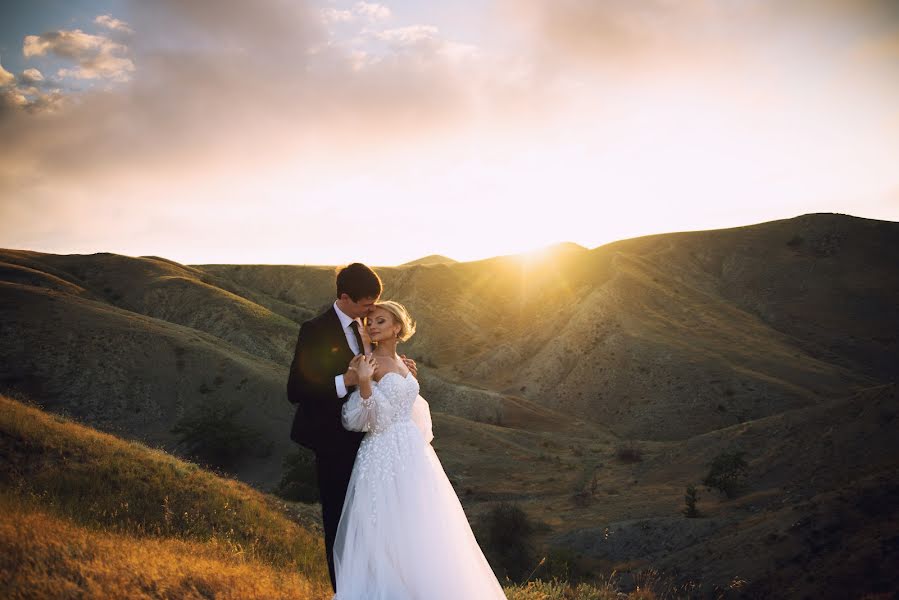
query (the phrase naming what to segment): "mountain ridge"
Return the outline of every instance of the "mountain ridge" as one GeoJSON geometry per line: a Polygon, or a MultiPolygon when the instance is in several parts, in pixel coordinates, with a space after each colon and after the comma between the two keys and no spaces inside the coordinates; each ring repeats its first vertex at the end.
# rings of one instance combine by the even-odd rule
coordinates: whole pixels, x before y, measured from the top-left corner
{"type": "MultiPolygon", "coordinates": [[[[435,447],[469,515],[476,520],[500,500],[516,501],[541,525],[540,544],[596,549],[596,534],[611,526],[638,555],[615,552],[593,558],[621,571],[638,559],[662,566],[665,536],[646,536],[639,523],[677,533],[685,486],[699,481],[714,454],[738,447],[747,453],[752,478],[740,500],[704,496],[699,510],[739,530],[715,529],[730,542],[696,537],[678,550],[679,567],[722,585],[738,574],[763,587],[777,578],[739,553],[740,544],[758,545],[760,534],[784,563],[813,561],[819,576],[834,568],[832,539],[816,553],[813,535],[791,529],[790,518],[816,520],[837,532],[830,514],[847,501],[860,531],[870,532],[874,517],[884,518],[882,483],[899,468],[888,436],[895,419],[899,318],[899,224],[827,213],[727,229],[651,235],[558,253],[550,258],[496,257],[473,262],[376,268],[385,285],[385,297],[405,303],[418,323],[418,332],[401,350],[419,361],[422,392],[434,409],[435,447]],[[630,463],[619,458],[619,448],[637,447],[643,459],[630,463]],[[710,570],[701,558],[709,551],[718,563],[710,570]],[[585,488],[595,475],[597,490],[585,488]]],[[[242,414],[273,445],[269,457],[247,456],[234,468],[236,477],[270,490],[280,479],[282,459],[293,449],[287,435],[293,411],[283,390],[299,324],[333,303],[333,267],[282,265],[182,265],[157,257],[130,258],[106,253],[66,256],[0,249],[0,388],[30,396],[48,410],[74,415],[89,425],[177,452],[171,428],[180,415],[208,400],[239,404],[242,414]]],[[[854,535],[853,547],[873,561],[888,560],[891,548],[874,549],[854,535]]],[[[824,588],[820,578],[800,590],[813,594],[824,588]]]]}

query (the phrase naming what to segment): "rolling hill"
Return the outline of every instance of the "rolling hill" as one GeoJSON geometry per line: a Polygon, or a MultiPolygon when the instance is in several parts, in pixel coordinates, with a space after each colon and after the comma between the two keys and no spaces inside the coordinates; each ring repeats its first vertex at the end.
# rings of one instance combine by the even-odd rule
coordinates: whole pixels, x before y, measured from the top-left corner
{"type": "Polygon", "coordinates": [[[3,510],[0,533],[0,595],[8,598],[106,597],[153,598],[331,598],[320,534],[306,523],[315,521],[314,512],[298,504],[292,508],[241,483],[221,478],[160,451],[99,432],[0,395],[0,504],[3,510]]]}
{"type": "MultiPolygon", "coordinates": [[[[896,581],[878,566],[896,561],[895,497],[899,454],[895,445],[896,378],[899,362],[899,224],[831,214],[817,214],[732,229],[675,233],[624,240],[590,250],[568,243],[537,253],[462,263],[436,261],[379,269],[386,297],[406,303],[420,327],[403,350],[419,362],[423,393],[435,412],[435,448],[473,520],[503,500],[518,503],[538,524],[535,542],[539,548],[563,550],[603,571],[657,567],[736,595],[828,597],[821,590],[850,590],[853,596],[895,589],[896,581]],[[713,457],[734,448],[745,453],[749,466],[745,491],[735,500],[703,492],[699,520],[682,517],[684,487],[701,482],[713,457]],[[637,449],[638,460],[623,459],[627,446],[637,449]]],[[[233,468],[237,478],[270,491],[281,477],[282,461],[294,449],[286,437],[292,413],[283,389],[299,323],[333,302],[333,267],[274,265],[182,265],[160,258],[102,254],[60,256],[22,250],[0,250],[0,387],[107,432],[179,452],[172,426],[205,401],[239,405],[242,419],[271,443],[266,453],[248,455],[233,468]]]]}

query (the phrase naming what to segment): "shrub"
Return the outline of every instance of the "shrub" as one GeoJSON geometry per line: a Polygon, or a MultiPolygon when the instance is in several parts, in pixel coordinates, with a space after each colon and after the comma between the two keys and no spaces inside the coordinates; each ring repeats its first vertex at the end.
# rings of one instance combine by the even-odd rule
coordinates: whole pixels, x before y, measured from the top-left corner
{"type": "Polygon", "coordinates": [[[235,401],[222,401],[206,395],[195,409],[181,419],[171,431],[179,437],[179,444],[188,455],[208,465],[225,469],[231,469],[238,460],[248,454],[258,456],[270,450],[270,445],[260,444],[261,434],[242,423],[237,418],[243,407],[235,401]]]}
{"type": "Polygon", "coordinates": [[[725,494],[727,498],[734,498],[743,487],[743,481],[749,466],[743,458],[744,453],[740,451],[729,451],[719,454],[710,464],[710,470],[702,482],[706,487],[719,490],[725,494]]]}
{"type": "Polygon", "coordinates": [[[575,492],[572,496],[572,500],[575,506],[581,508],[585,508],[589,506],[591,502],[592,498],[587,490],[580,490],[582,491],[575,492]]]}
{"type": "Polygon", "coordinates": [[[699,498],[697,490],[693,484],[687,486],[686,493],[684,497],[686,506],[682,513],[688,518],[695,518],[701,516],[696,506],[699,498]]]}
{"type": "Polygon", "coordinates": [[[535,578],[546,580],[561,580],[572,584],[582,581],[593,579],[594,573],[582,556],[566,548],[554,547],[549,549],[545,558],[545,563],[536,570],[535,578]]]}
{"type": "Polygon", "coordinates": [[[534,531],[534,525],[524,511],[515,504],[503,502],[497,505],[482,517],[477,528],[478,540],[487,558],[498,578],[521,582],[537,565],[534,554],[532,538],[534,531]]]}
{"type": "Polygon", "coordinates": [[[314,503],[320,500],[314,456],[311,451],[302,449],[285,457],[283,464],[284,474],[275,492],[284,499],[308,503],[314,503]]]}
{"type": "Polygon", "coordinates": [[[599,488],[599,483],[598,474],[595,466],[592,470],[592,475],[590,479],[584,483],[582,489],[576,492],[572,497],[574,504],[579,507],[586,507],[590,505],[591,501],[595,499],[597,493],[599,488]]]}
{"type": "Polygon", "coordinates": [[[634,440],[629,440],[619,444],[616,450],[616,456],[621,460],[625,462],[638,462],[642,461],[642,451],[634,440]]]}

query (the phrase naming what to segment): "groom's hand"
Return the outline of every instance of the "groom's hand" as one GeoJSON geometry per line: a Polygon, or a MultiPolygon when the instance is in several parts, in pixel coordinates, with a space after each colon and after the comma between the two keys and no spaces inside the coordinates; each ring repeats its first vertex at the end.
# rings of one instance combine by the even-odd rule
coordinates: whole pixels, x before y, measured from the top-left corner
{"type": "Polygon", "coordinates": [[[413,359],[409,358],[405,354],[400,356],[406,366],[412,373],[413,377],[418,378],[417,371],[417,365],[413,359]]]}

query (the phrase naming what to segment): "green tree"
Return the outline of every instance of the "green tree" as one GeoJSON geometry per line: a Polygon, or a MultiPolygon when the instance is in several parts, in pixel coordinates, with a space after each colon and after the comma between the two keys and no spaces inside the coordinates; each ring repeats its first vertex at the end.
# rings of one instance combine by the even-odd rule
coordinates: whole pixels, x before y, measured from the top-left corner
{"type": "Polygon", "coordinates": [[[503,502],[492,508],[480,521],[477,531],[480,545],[499,579],[507,578],[516,582],[523,580],[534,568],[536,564],[532,538],[535,528],[526,513],[515,504],[503,502]]]}
{"type": "Polygon", "coordinates": [[[270,450],[271,444],[260,444],[261,435],[237,419],[243,408],[237,401],[223,401],[211,396],[204,396],[200,403],[180,420],[171,431],[179,437],[179,445],[189,456],[211,466],[230,470],[239,460],[247,455],[259,456],[270,450]]]}
{"type": "Polygon", "coordinates": [[[688,518],[695,518],[701,516],[697,508],[697,503],[699,499],[698,492],[694,485],[691,484],[686,487],[686,493],[684,497],[686,506],[682,513],[688,518]]]}
{"type": "Polygon", "coordinates": [[[743,487],[745,476],[749,466],[743,458],[744,453],[740,451],[728,451],[720,454],[710,463],[710,470],[702,482],[706,487],[716,489],[725,494],[727,498],[734,498],[743,487]]]}

